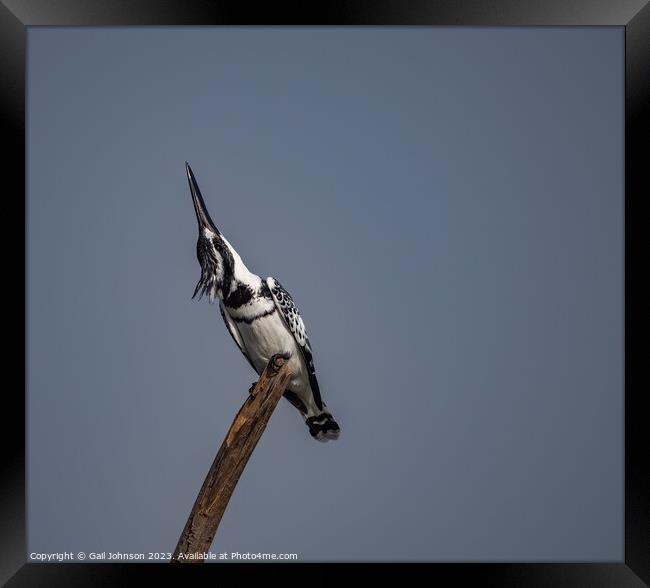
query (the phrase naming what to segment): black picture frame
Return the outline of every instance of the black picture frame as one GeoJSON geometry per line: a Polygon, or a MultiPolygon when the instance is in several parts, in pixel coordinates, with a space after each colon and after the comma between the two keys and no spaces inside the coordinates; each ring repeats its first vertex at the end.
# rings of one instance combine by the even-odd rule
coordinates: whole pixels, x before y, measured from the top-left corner
{"type": "MultiPolygon", "coordinates": [[[[650,435],[642,398],[648,387],[641,354],[641,301],[648,301],[643,284],[645,269],[639,253],[645,217],[642,197],[650,194],[648,162],[643,156],[648,147],[650,56],[650,6],[646,0],[388,0],[304,3],[280,2],[255,4],[204,0],[69,0],[54,2],[46,0],[0,0],[0,58],[2,114],[4,123],[4,204],[14,203],[16,211],[5,215],[4,238],[5,291],[14,297],[7,309],[22,308],[25,316],[25,258],[16,254],[18,237],[9,232],[25,214],[18,194],[25,194],[25,81],[27,28],[36,26],[249,25],[532,26],[625,26],[625,510],[625,559],[621,562],[424,564],[427,582],[476,582],[482,586],[642,586],[650,581],[650,492],[649,473],[650,435]],[[24,288],[15,287],[21,275],[24,288]]],[[[3,401],[4,456],[0,461],[3,500],[0,506],[0,581],[8,580],[7,586],[105,586],[139,584],[158,574],[166,581],[192,581],[208,574],[223,580],[253,568],[274,579],[285,570],[307,572],[309,583],[333,581],[327,564],[265,564],[217,566],[184,566],[117,564],[48,564],[26,563],[25,436],[9,430],[8,423],[20,427],[25,421],[24,397],[17,387],[6,386],[3,401]]],[[[25,324],[17,338],[24,346],[13,345],[6,365],[24,365],[25,324]]],[[[26,387],[26,368],[21,374],[26,387]]]]}

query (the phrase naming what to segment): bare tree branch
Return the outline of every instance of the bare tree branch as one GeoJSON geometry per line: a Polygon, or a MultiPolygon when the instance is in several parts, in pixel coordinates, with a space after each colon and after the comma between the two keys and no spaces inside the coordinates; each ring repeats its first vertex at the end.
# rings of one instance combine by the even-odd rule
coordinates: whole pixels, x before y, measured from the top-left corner
{"type": "Polygon", "coordinates": [[[192,562],[196,563],[204,561],[203,557],[209,550],[221,519],[243,470],[268,423],[270,417],[284,391],[291,376],[286,356],[275,355],[270,361],[235,418],[223,442],[200,490],[172,557],[171,562],[192,562]]]}

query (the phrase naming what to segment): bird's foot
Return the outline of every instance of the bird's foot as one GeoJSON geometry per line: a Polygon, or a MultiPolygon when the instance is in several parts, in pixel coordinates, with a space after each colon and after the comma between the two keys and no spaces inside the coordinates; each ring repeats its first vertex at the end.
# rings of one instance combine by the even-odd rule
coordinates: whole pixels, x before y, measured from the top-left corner
{"type": "Polygon", "coordinates": [[[284,362],[289,361],[291,356],[289,352],[280,353],[274,354],[271,358],[270,362],[273,369],[277,372],[282,366],[284,362]]]}
{"type": "Polygon", "coordinates": [[[249,396],[254,396],[254,390],[258,383],[258,381],[254,381],[249,388],[248,392],[249,396]]]}

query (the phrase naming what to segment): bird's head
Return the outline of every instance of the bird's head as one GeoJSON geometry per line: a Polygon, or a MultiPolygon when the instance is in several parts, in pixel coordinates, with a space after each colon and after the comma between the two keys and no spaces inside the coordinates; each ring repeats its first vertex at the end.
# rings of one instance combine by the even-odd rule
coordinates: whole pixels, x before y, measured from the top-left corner
{"type": "Polygon", "coordinates": [[[192,199],[198,223],[197,257],[201,267],[201,276],[194,291],[193,297],[207,295],[211,301],[223,294],[224,287],[230,284],[234,270],[234,261],[230,249],[213,222],[208,212],[200,190],[190,166],[186,161],[186,170],[192,199]]]}

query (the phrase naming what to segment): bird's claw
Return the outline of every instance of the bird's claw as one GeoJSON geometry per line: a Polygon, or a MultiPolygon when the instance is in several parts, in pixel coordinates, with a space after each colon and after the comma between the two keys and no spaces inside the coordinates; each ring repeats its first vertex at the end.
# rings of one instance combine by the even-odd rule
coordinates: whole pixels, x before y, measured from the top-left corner
{"type": "Polygon", "coordinates": [[[278,353],[273,355],[271,359],[271,365],[274,370],[277,371],[282,367],[283,363],[278,360],[288,361],[290,358],[290,353],[285,352],[283,353],[278,353]]]}

